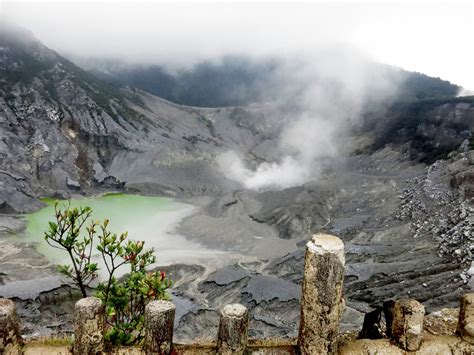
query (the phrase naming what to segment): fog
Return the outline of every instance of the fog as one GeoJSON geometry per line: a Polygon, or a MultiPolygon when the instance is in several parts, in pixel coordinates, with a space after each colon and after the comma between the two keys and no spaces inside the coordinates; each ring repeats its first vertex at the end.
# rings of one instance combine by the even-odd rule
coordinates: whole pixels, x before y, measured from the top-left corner
{"type": "Polygon", "coordinates": [[[3,20],[9,20],[29,29],[45,44],[63,54],[79,57],[96,57],[119,58],[127,61],[187,65],[226,54],[241,54],[254,56],[299,54],[302,58],[322,45],[340,43],[357,48],[376,60],[448,80],[474,90],[474,72],[471,65],[474,60],[474,48],[471,44],[471,36],[474,31],[474,6],[472,1],[437,3],[421,2],[403,2],[398,4],[353,2],[349,3],[222,3],[133,2],[119,3],[111,1],[101,2],[36,2],[0,1],[0,12],[3,20]]]}
{"type": "MultiPolygon", "coordinates": [[[[71,58],[104,58],[132,63],[157,64],[178,68],[195,64],[205,60],[218,60],[226,55],[240,55],[255,59],[273,57],[283,58],[285,63],[279,70],[280,86],[272,89],[278,93],[275,101],[291,101],[298,109],[284,123],[275,146],[280,158],[254,166],[245,160],[244,152],[228,151],[216,158],[226,176],[250,189],[283,188],[298,185],[318,177],[324,162],[338,155],[343,143],[348,129],[359,121],[367,104],[381,104],[389,102],[395,96],[399,84],[373,61],[378,61],[421,72],[450,81],[470,89],[474,88],[474,48],[471,44],[471,36],[474,31],[474,16],[472,2],[443,4],[413,3],[392,4],[334,3],[131,3],[96,2],[82,3],[31,3],[1,2],[2,19],[30,29],[47,46],[71,58]]],[[[470,91],[463,89],[461,95],[470,91]]]]}

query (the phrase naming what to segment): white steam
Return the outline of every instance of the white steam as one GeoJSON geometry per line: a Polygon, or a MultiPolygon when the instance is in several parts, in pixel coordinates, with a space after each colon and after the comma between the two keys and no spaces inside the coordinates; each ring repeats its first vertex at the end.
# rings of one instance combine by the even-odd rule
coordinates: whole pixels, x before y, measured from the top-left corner
{"type": "Polygon", "coordinates": [[[257,190],[264,188],[273,188],[280,189],[300,185],[318,175],[320,171],[319,167],[315,165],[316,161],[333,156],[337,153],[336,146],[333,141],[335,125],[322,119],[301,117],[287,126],[281,135],[279,145],[276,149],[286,152],[278,161],[261,163],[254,169],[248,168],[241,157],[233,151],[226,152],[219,157],[219,163],[228,178],[240,182],[245,188],[257,190]]]}
{"type": "Polygon", "coordinates": [[[310,177],[308,169],[294,158],[290,156],[284,156],[280,162],[266,163],[262,163],[254,170],[247,168],[241,158],[233,151],[222,154],[219,158],[219,162],[223,170],[229,178],[240,182],[248,189],[259,189],[263,187],[287,187],[300,184],[310,177]]]}
{"type": "Polygon", "coordinates": [[[470,96],[474,96],[474,91],[464,88],[460,88],[460,89],[456,96],[459,97],[470,96]]]}
{"type": "Polygon", "coordinates": [[[286,118],[274,149],[280,154],[280,158],[255,165],[245,160],[246,152],[229,151],[219,156],[218,161],[222,172],[230,179],[238,182],[247,189],[281,189],[300,185],[318,177],[325,162],[337,156],[343,145],[349,139],[347,134],[349,129],[359,122],[363,111],[368,107],[379,105],[394,96],[397,84],[390,78],[386,67],[369,61],[359,54],[351,51],[334,49],[321,52],[310,61],[288,60],[288,64],[281,76],[284,83],[280,89],[280,102],[288,102],[298,107],[295,113],[286,118]]]}

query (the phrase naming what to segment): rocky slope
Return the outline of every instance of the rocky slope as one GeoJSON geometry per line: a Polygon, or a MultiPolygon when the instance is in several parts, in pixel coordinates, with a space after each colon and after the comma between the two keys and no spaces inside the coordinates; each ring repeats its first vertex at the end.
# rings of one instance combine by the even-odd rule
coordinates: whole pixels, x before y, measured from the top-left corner
{"type": "Polygon", "coordinates": [[[247,191],[225,178],[217,167],[216,154],[232,149],[241,152],[250,163],[265,161],[278,154],[276,141],[282,122],[292,117],[292,109],[260,104],[243,107],[203,108],[180,106],[139,90],[111,85],[92,76],[44,46],[27,33],[16,30],[1,30],[0,35],[0,253],[0,284],[28,282],[38,292],[16,295],[21,305],[21,314],[30,333],[49,327],[51,331],[68,330],[73,292],[54,278],[54,267],[35,252],[34,246],[20,242],[25,226],[18,213],[39,209],[42,196],[67,198],[76,194],[93,194],[113,190],[150,194],[168,194],[200,206],[199,212],[185,220],[179,228],[181,233],[208,246],[242,255],[242,261],[210,268],[199,265],[176,265],[168,268],[176,281],[175,294],[179,312],[177,323],[179,337],[213,336],[217,322],[216,310],[222,303],[241,302],[250,307],[252,316],[251,335],[295,335],[300,310],[298,306],[304,244],[312,233],[323,230],[342,236],[347,248],[346,295],[348,306],[345,321],[347,327],[359,323],[363,313],[387,299],[409,295],[423,301],[429,310],[456,303],[459,294],[472,286],[473,185],[474,181],[473,158],[474,98],[445,98],[400,102],[366,113],[363,124],[355,128],[343,156],[331,160],[318,180],[279,191],[247,191]],[[30,283],[32,278],[39,280],[37,286],[30,283]],[[268,248],[269,239],[275,247],[268,248]]]}
{"type": "Polygon", "coordinates": [[[1,125],[2,184],[0,190],[0,205],[4,212],[20,212],[36,208],[38,196],[54,195],[67,197],[72,191],[91,192],[100,187],[119,187],[125,183],[131,188],[166,192],[215,193],[227,189],[228,185],[217,172],[213,158],[216,153],[232,148],[245,152],[251,151],[265,138],[272,135],[272,129],[265,118],[274,114],[272,107],[201,109],[176,105],[140,91],[114,87],[96,79],[43,45],[25,32],[3,31],[0,38],[1,89],[0,93],[1,125]]]}

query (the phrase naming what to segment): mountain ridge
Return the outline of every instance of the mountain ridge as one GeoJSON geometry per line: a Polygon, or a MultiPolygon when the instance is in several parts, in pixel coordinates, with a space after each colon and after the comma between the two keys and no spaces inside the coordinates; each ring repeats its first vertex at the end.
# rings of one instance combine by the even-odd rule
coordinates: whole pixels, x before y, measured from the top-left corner
{"type": "MultiPolygon", "coordinates": [[[[274,88],[285,87],[285,75],[282,74],[287,60],[274,58],[258,60],[240,56],[227,56],[218,61],[204,61],[188,68],[170,70],[163,66],[150,64],[146,65],[136,65],[104,60],[77,60],[77,63],[98,76],[118,84],[135,87],[180,104],[202,107],[215,107],[245,105],[253,103],[273,101],[280,97],[274,88]]],[[[456,96],[461,87],[439,78],[434,78],[422,73],[408,71],[398,68],[380,64],[374,64],[383,68],[393,79],[401,82],[399,90],[402,94],[396,99],[404,101],[416,99],[437,98],[456,96]]],[[[309,84],[302,82],[302,87],[309,84]]]]}

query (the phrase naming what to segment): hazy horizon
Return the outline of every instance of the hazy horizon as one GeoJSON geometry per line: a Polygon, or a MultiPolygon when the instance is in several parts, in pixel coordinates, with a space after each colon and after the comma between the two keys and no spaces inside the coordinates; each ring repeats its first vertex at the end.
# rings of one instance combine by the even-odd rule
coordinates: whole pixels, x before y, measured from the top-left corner
{"type": "Polygon", "coordinates": [[[469,44],[470,34],[474,33],[474,6],[467,2],[455,4],[405,3],[398,4],[342,3],[171,3],[156,2],[152,3],[70,2],[6,2],[0,3],[0,14],[7,20],[32,31],[35,36],[47,46],[66,56],[74,58],[102,58],[134,63],[186,66],[206,60],[218,59],[227,55],[241,55],[253,58],[294,56],[309,57],[322,48],[330,46],[346,47],[364,54],[370,59],[443,79],[462,86],[467,89],[474,89],[474,72],[470,69],[474,58],[474,49],[469,44]]]}

